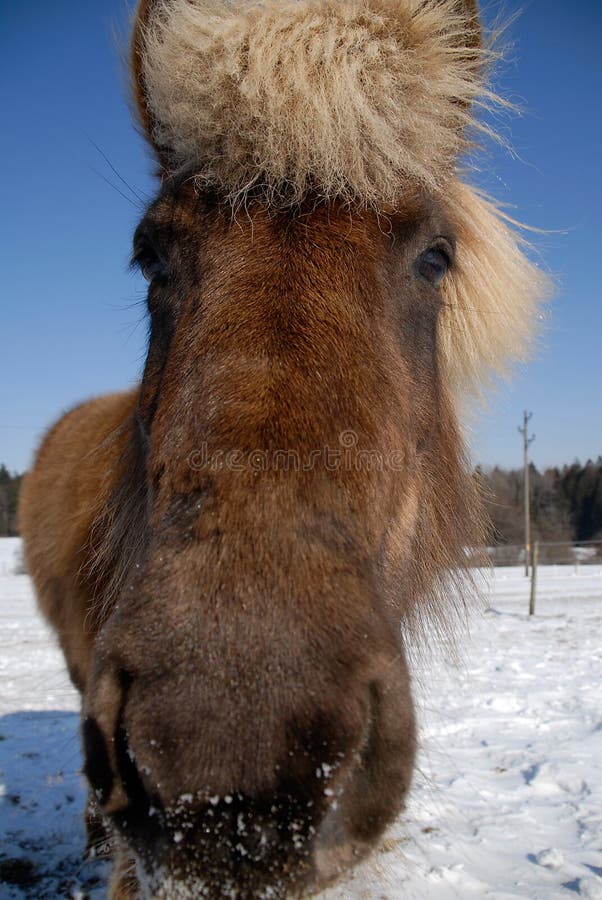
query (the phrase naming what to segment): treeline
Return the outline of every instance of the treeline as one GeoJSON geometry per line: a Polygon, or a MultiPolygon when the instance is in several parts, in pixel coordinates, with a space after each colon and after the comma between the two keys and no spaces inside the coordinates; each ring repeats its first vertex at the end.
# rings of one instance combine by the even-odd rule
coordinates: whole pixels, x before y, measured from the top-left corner
{"type": "Polygon", "coordinates": [[[17,510],[19,491],[23,475],[13,474],[11,475],[4,465],[0,463],[0,536],[12,536],[17,535],[17,510]]]}
{"type": "MultiPolygon", "coordinates": [[[[560,468],[550,468],[540,473],[532,464],[530,471],[532,536],[542,542],[564,542],[602,540],[602,456],[595,462],[589,461],[584,465],[578,463],[560,468]]],[[[508,470],[496,467],[492,469],[479,469],[478,474],[486,495],[486,505],[492,524],[491,543],[506,544],[521,544],[524,539],[524,494],[522,470],[508,470]]],[[[0,464],[0,536],[17,535],[17,504],[22,475],[10,474],[6,467],[0,464]]]]}
{"type": "MultiPolygon", "coordinates": [[[[602,456],[596,462],[588,461],[584,466],[577,462],[562,468],[550,468],[540,473],[534,465],[530,467],[531,523],[533,540],[544,542],[577,542],[602,540],[602,456]]],[[[500,544],[521,544],[524,540],[524,483],[523,470],[507,470],[496,467],[492,469],[479,470],[480,479],[486,494],[486,504],[493,528],[490,542],[500,544]]]]}

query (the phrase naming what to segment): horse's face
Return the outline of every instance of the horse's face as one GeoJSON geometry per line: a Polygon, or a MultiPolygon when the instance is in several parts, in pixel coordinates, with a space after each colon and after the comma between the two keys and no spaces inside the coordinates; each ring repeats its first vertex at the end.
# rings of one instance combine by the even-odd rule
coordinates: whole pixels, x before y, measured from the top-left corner
{"type": "Polygon", "coordinates": [[[167,185],[136,231],[134,256],[149,280],[150,341],[134,431],[135,467],[143,472],[144,484],[131,539],[144,545],[99,634],[85,704],[86,772],[102,807],[137,859],[142,882],[156,896],[280,897],[328,880],[372,843],[399,810],[411,778],[415,743],[411,695],[399,622],[399,605],[410,605],[415,588],[414,559],[427,548],[435,528],[423,498],[440,490],[442,504],[461,468],[449,402],[437,368],[437,320],[441,304],[440,285],[453,261],[455,237],[439,204],[418,194],[407,197],[394,217],[354,213],[333,204],[275,213],[256,200],[233,221],[230,210],[183,183],[167,185]]]}

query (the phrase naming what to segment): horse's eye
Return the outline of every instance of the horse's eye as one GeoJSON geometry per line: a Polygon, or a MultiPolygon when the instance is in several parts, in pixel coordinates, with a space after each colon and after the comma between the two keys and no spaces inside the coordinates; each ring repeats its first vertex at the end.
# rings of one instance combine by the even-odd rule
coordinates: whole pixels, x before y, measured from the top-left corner
{"type": "Polygon", "coordinates": [[[166,278],[168,270],[166,262],[150,247],[145,247],[135,254],[133,261],[133,266],[138,267],[145,280],[150,284],[160,278],[166,278]]]}
{"type": "Polygon", "coordinates": [[[154,256],[140,262],[140,269],[143,276],[147,282],[152,283],[155,279],[167,277],[167,267],[163,260],[158,256],[154,256]]]}
{"type": "Polygon", "coordinates": [[[450,255],[444,247],[438,245],[430,248],[422,253],[417,259],[415,265],[417,273],[424,278],[435,287],[438,286],[446,274],[450,266],[450,255]]]}

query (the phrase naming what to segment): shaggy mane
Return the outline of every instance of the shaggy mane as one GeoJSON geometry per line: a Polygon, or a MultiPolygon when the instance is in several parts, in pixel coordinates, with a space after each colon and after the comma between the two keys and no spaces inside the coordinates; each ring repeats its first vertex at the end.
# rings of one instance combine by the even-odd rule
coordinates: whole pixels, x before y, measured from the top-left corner
{"type": "Polygon", "coordinates": [[[488,52],[480,47],[477,21],[467,5],[457,0],[226,0],[171,0],[156,4],[139,36],[142,83],[154,142],[171,169],[194,167],[198,178],[237,201],[254,185],[262,182],[278,200],[295,204],[311,191],[326,199],[339,198],[368,205],[398,204],[401,186],[410,179],[432,189],[443,184],[466,145],[466,129],[477,124],[471,110],[491,97],[484,84],[488,52]]]}
{"type": "Polygon", "coordinates": [[[464,393],[480,396],[496,375],[508,376],[511,363],[528,359],[533,336],[542,317],[539,306],[550,294],[550,280],[525,254],[525,243],[510,225],[506,216],[476,190],[457,179],[452,179],[442,200],[457,238],[456,259],[441,287],[444,304],[438,327],[438,346],[441,365],[449,388],[456,397],[464,393]]]}

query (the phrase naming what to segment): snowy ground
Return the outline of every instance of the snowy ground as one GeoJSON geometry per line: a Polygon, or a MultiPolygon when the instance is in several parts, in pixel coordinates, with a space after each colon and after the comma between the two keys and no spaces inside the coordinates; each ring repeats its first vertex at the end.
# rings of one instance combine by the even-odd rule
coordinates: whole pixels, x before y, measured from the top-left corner
{"type": "MultiPolygon", "coordinates": [[[[378,853],[344,884],[324,894],[324,900],[416,900],[542,898],[602,898],[602,566],[540,568],[537,616],[528,620],[528,583],[520,569],[496,569],[489,587],[490,610],[473,618],[469,648],[459,662],[443,646],[423,660],[416,677],[422,746],[415,783],[406,814],[388,833],[378,853]]],[[[98,864],[82,864],[83,832],[81,821],[84,791],[79,774],[78,699],[67,678],[52,637],[36,613],[29,578],[15,574],[20,545],[16,539],[0,539],[0,899],[71,897],[101,899],[106,871],[98,864]]]]}

